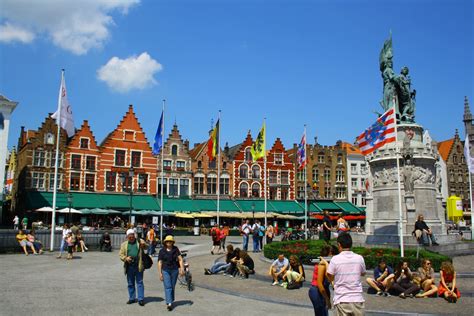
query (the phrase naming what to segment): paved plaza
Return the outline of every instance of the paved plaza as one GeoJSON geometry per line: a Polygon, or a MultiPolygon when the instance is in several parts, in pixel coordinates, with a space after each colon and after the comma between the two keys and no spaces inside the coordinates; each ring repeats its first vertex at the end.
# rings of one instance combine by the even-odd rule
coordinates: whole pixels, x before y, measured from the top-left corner
{"type": "MultiPolygon", "coordinates": [[[[71,261],[55,259],[55,255],[47,253],[40,256],[13,254],[0,256],[2,293],[0,297],[0,315],[7,315],[106,315],[128,315],[132,313],[168,313],[165,307],[163,285],[159,280],[155,265],[145,272],[145,306],[141,308],[138,304],[126,305],[127,297],[126,282],[121,263],[116,249],[113,253],[90,252],[77,254],[76,259],[71,261]]],[[[172,313],[176,315],[208,315],[210,312],[229,315],[260,315],[264,314],[281,315],[313,315],[312,306],[307,294],[309,281],[302,289],[289,291],[279,287],[271,287],[269,277],[265,274],[269,264],[263,260],[259,254],[252,254],[256,265],[256,275],[247,280],[235,279],[221,275],[205,276],[202,269],[211,265],[219,256],[209,254],[210,237],[205,236],[200,237],[177,237],[177,245],[182,249],[189,249],[189,259],[195,282],[196,288],[193,292],[177,287],[177,306],[172,313]]],[[[387,298],[365,295],[367,315],[471,315],[474,307],[474,278],[467,277],[472,268],[473,255],[454,259],[459,273],[466,275],[458,280],[459,287],[464,295],[457,304],[449,304],[441,299],[410,299],[402,300],[396,296],[387,298]]],[[[238,247],[240,244],[240,238],[232,237],[229,241],[238,247]]],[[[312,278],[312,272],[310,268],[306,272],[308,281],[312,278]]]]}

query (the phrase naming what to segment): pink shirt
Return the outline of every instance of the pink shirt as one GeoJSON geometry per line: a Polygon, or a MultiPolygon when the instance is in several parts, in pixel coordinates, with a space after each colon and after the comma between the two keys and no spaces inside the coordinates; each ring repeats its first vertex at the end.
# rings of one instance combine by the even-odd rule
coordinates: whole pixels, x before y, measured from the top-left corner
{"type": "Polygon", "coordinates": [[[328,272],[329,274],[334,275],[334,305],[341,303],[364,302],[362,285],[360,281],[361,274],[366,272],[365,263],[363,257],[350,251],[343,251],[338,255],[334,256],[329,263],[328,272]]]}

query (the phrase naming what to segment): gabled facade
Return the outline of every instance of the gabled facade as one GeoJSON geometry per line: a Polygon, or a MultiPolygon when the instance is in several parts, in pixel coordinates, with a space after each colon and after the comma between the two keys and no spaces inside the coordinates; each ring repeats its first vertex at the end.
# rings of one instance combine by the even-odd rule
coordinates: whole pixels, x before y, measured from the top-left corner
{"type": "Polygon", "coordinates": [[[344,142],[343,141],[342,147],[346,152],[347,190],[347,200],[359,207],[365,207],[367,194],[369,173],[369,166],[365,159],[365,157],[357,146],[344,142]]]}
{"type": "MultiPolygon", "coordinates": [[[[25,203],[26,195],[28,191],[53,191],[54,187],[54,176],[55,158],[57,135],[57,126],[55,121],[49,115],[37,130],[26,130],[22,127],[20,133],[17,151],[17,170],[14,176],[12,195],[12,210],[19,212],[25,211],[24,207],[25,203]]],[[[57,186],[58,190],[64,190],[64,156],[67,149],[67,143],[68,139],[65,130],[61,129],[59,141],[58,180],[57,186]]]]}
{"type": "MultiPolygon", "coordinates": [[[[209,160],[208,152],[207,141],[195,145],[190,154],[192,161],[192,171],[193,175],[192,182],[192,195],[196,198],[210,198],[215,199],[217,196],[217,189],[218,167],[217,163],[218,157],[213,160],[209,160]]],[[[220,162],[220,175],[219,188],[220,198],[227,199],[232,196],[232,164],[227,154],[227,147],[223,152],[221,149],[220,162]]]]}
{"type": "Polygon", "coordinates": [[[269,152],[267,152],[267,167],[268,177],[267,175],[268,183],[268,198],[272,200],[295,200],[295,171],[294,166],[287,153],[279,137],[277,138],[269,152]]]}
{"type": "Polygon", "coordinates": [[[69,191],[86,191],[93,192],[97,190],[97,182],[99,171],[99,165],[100,151],[87,120],[85,120],[79,130],[78,129],[68,145],[66,154],[65,173],[65,189],[69,191]]]}
{"type": "Polygon", "coordinates": [[[161,195],[161,155],[163,155],[163,184],[163,195],[175,197],[180,196],[188,196],[191,194],[192,176],[192,166],[191,157],[189,151],[189,141],[183,141],[178,129],[178,126],[174,123],[173,128],[160,153],[157,157],[158,162],[157,181],[158,185],[156,194],[161,195]]]}
{"type": "Polygon", "coordinates": [[[100,192],[130,192],[130,190],[139,193],[156,194],[157,190],[157,159],[152,154],[152,150],[149,144],[133,110],[133,106],[130,105],[128,111],[118,125],[104,140],[99,147],[100,152],[99,165],[99,170],[96,189],[100,192]],[[130,177],[130,168],[133,167],[134,175],[130,177]],[[125,179],[122,185],[120,178],[125,179]]]}

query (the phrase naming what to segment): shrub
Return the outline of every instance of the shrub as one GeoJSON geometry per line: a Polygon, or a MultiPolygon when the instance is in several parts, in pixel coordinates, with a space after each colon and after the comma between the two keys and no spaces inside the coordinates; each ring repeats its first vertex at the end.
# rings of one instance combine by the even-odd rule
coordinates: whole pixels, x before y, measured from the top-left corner
{"type": "MultiPolygon", "coordinates": [[[[311,240],[309,241],[296,241],[274,242],[265,246],[264,251],[264,256],[270,259],[276,259],[279,253],[283,253],[287,258],[291,255],[296,255],[305,264],[311,264],[311,260],[319,257],[322,246],[326,244],[324,240],[311,240]]],[[[388,265],[395,268],[401,259],[399,249],[395,248],[383,248],[375,247],[371,248],[361,247],[353,247],[352,251],[363,256],[367,269],[374,269],[377,265],[380,259],[384,258],[388,265]]],[[[450,257],[422,249],[419,254],[419,259],[416,258],[416,249],[405,249],[405,260],[407,261],[412,272],[421,266],[421,260],[425,258],[431,260],[434,271],[439,271],[443,261],[451,261],[450,257]]]]}

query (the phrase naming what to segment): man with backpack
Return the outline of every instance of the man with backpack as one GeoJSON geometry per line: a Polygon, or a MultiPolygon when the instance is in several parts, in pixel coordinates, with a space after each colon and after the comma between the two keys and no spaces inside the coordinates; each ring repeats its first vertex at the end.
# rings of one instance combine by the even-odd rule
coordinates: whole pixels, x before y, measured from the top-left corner
{"type": "Polygon", "coordinates": [[[259,227],[259,248],[261,252],[263,249],[263,239],[265,235],[266,231],[266,227],[258,221],[259,227]]]}
{"type": "Polygon", "coordinates": [[[247,218],[242,226],[241,225],[240,231],[243,238],[243,249],[244,251],[248,251],[248,247],[249,235],[251,231],[251,227],[247,218]]]}
{"type": "Polygon", "coordinates": [[[253,244],[253,252],[255,253],[260,251],[260,227],[259,222],[257,219],[254,224],[253,224],[251,228],[253,244]]]}

